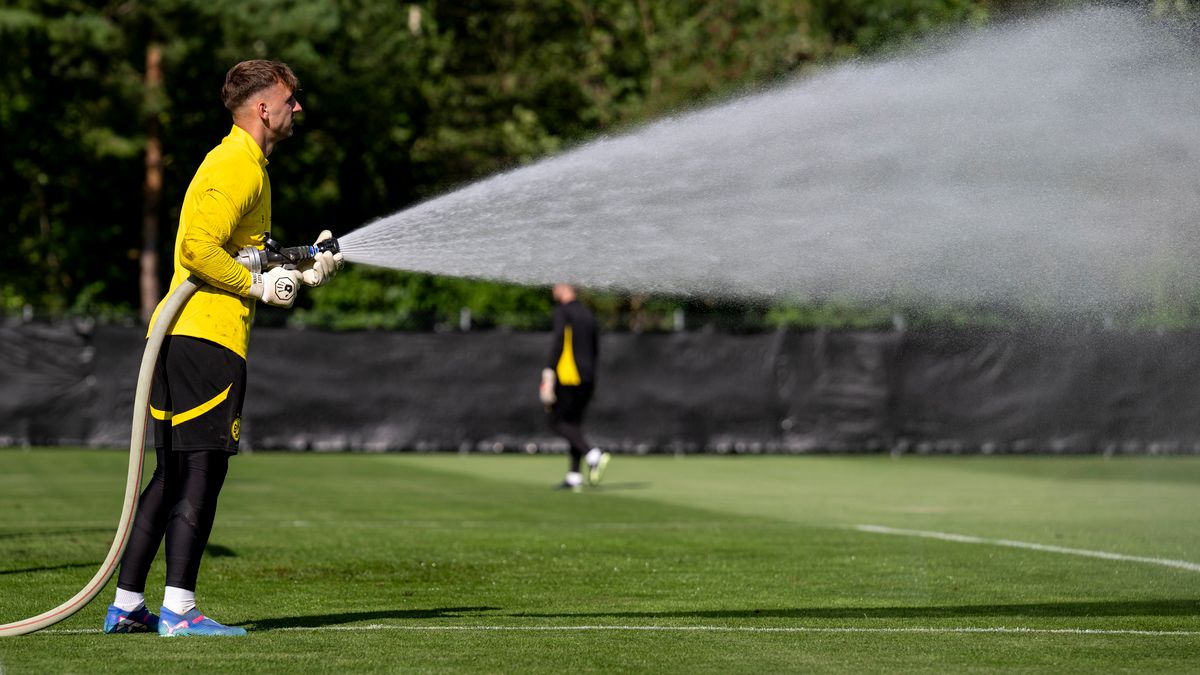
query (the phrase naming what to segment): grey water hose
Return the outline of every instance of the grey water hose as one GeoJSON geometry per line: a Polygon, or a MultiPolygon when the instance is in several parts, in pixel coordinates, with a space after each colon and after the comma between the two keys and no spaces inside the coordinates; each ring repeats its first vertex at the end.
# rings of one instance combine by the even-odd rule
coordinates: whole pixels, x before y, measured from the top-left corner
{"type": "Polygon", "coordinates": [[[128,543],[140,492],[146,428],[153,371],[167,331],[186,301],[205,283],[192,275],[171,293],[161,308],[148,336],[142,359],[136,388],[128,469],[125,494],[121,517],[115,536],[107,556],[94,576],[82,590],[59,606],[36,616],[12,623],[0,625],[0,636],[16,636],[35,632],[57,623],[71,616],[87,605],[110,580],[128,543]]]}

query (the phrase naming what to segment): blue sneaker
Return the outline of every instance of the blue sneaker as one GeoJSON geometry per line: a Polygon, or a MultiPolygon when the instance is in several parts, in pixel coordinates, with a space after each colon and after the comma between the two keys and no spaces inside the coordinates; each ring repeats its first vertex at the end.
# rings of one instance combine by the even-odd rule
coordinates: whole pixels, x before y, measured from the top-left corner
{"type": "Polygon", "coordinates": [[[158,634],[163,637],[188,636],[246,636],[245,628],[225,626],[202,615],[196,607],[182,616],[162,606],[161,610],[161,618],[158,623],[158,634]]]}
{"type": "Polygon", "coordinates": [[[103,629],[104,633],[132,633],[157,632],[159,627],[159,617],[151,613],[144,606],[132,612],[120,609],[115,605],[109,605],[107,611],[103,629]]]}

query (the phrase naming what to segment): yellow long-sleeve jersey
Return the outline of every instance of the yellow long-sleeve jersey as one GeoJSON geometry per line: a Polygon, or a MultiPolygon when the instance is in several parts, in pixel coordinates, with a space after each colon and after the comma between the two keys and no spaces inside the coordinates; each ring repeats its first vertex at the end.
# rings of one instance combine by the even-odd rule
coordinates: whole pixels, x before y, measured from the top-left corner
{"type": "MultiPolygon", "coordinates": [[[[227,137],[206,156],[189,185],[183,202],[173,256],[174,271],[170,286],[172,292],[192,274],[207,282],[187,302],[170,328],[167,334],[195,337],[215,342],[245,358],[248,350],[249,335],[256,300],[248,297],[252,281],[251,273],[235,261],[233,255],[246,246],[264,247],[264,232],[271,228],[271,190],[266,168],[268,161],[258,144],[248,132],[235,125],[227,137]]],[[[155,320],[162,307],[161,301],[154,314],[155,320]]]]}

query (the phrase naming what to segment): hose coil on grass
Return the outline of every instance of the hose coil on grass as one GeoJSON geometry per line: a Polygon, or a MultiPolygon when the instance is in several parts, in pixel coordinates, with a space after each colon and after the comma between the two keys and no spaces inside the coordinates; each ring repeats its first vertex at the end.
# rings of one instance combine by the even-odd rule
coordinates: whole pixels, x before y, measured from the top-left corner
{"type": "Polygon", "coordinates": [[[156,321],[149,332],[142,359],[136,388],[125,495],[119,525],[107,556],[94,576],[76,595],[60,605],[41,614],[15,622],[0,625],[0,636],[14,636],[32,633],[65,620],[89,604],[111,578],[128,543],[139,496],[143,466],[145,438],[153,371],[167,331],[186,302],[204,283],[192,275],[170,294],[160,310],[156,321]]]}

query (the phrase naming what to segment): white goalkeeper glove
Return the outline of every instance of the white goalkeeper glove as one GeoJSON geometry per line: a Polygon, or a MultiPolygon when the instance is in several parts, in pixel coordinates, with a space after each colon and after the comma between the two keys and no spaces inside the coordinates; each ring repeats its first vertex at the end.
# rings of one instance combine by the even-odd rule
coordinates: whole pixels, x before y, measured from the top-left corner
{"type": "Polygon", "coordinates": [[[556,401],[555,389],[556,377],[555,371],[549,368],[544,368],[542,372],[541,384],[539,390],[539,397],[542,403],[546,406],[552,406],[556,401]]]}
{"type": "MultiPolygon", "coordinates": [[[[316,287],[328,282],[342,267],[344,263],[344,256],[339,252],[335,254],[329,251],[321,251],[316,254],[313,260],[302,263],[298,268],[302,274],[302,280],[306,285],[316,287]]],[[[314,244],[316,246],[328,239],[332,239],[332,233],[328,230],[323,230],[314,244]]]]}
{"type": "Polygon", "coordinates": [[[298,286],[301,280],[301,273],[296,270],[290,270],[278,267],[261,274],[252,273],[252,284],[250,289],[249,296],[258,298],[268,305],[290,308],[293,304],[297,294],[298,286]]]}

